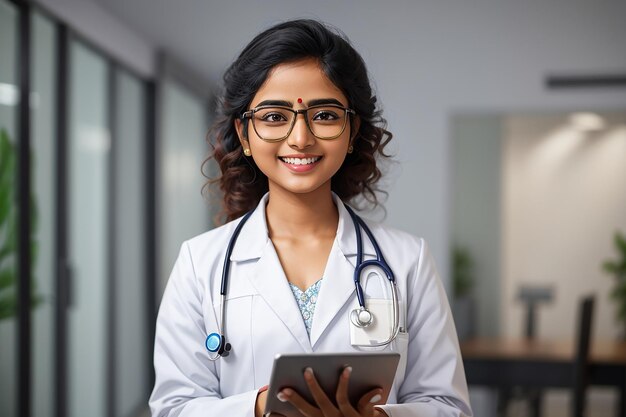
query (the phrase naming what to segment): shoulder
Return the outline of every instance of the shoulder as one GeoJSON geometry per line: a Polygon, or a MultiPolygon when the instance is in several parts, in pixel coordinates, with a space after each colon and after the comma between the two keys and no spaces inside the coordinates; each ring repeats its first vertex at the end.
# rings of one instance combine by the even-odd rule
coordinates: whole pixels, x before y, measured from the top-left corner
{"type": "Polygon", "coordinates": [[[423,238],[414,235],[407,232],[387,225],[383,223],[378,222],[365,218],[363,219],[372,232],[374,236],[383,250],[387,249],[387,251],[392,250],[400,255],[409,254],[413,257],[417,254],[422,253],[426,248],[426,244],[423,238]]]}
{"type": "Polygon", "coordinates": [[[211,260],[219,258],[223,258],[231,236],[240,219],[235,220],[214,228],[208,231],[189,239],[183,243],[182,251],[187,251],[193,262],[201,260],[211,260]]]}
{"type": "Polygon", "coordinates": [[[366,219],[363,219],[371,230],[377,242],[384,257],[394,273],[399,282],[411,286],[420,285],[424,285],[434,277],[438,275],[434,262],[427,243],[424,238],[416,236],[405,231],[377,222],[366,219]]]}

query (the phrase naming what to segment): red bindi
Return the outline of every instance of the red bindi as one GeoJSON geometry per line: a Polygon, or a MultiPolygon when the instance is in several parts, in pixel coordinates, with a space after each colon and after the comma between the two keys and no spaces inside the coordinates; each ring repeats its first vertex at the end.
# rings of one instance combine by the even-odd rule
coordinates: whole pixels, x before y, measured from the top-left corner
{"type": "Polygon", "coordinates": [[[302,103],[304,101],[300,98],[298,98],[297,102],[300,103],[302,103]]]}

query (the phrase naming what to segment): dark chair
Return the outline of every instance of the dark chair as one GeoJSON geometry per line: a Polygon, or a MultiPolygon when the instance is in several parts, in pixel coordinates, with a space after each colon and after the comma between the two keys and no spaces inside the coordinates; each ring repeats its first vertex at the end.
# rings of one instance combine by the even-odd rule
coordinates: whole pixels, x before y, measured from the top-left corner
{"type": "MultiPolygon", "coordinates": [[[[578,310],[577,333],[575,343],[575,349],[572,367],[572,386],[571,415],[574,417],[585,417],[586,399],[588,384],[588,375],[591,339],[593,314],[595,298],[592,294],[581,299],[578,310]]],[[[540,412],[542,399],[542,393],[540,390],[527,387],[520,387],[524,399],[528,400],[530,409],[531,416],[538,417],[540,412]]],[[[507,390],[500,390],[498,401],[498,416],[502,417],[506,416],[507,409],[511,399],[516,397],[515,392],[507,390]]]]}
{"type": "MultiPolygon", "coordinates": [[[[554,288],[550,286],[522,285],[519,289],[517,295],[517,299],[525,305],[526,313],[526,318],[524,328],[524,338],[531,340],[536,339],[537,319],[537,310],[540,305],[552,302],[554,295],[554,288]]],[[[524,399],[529,405],[531,417],[540,417],[543,398],[541,389],[530,387],[514,387],[512,388],[503,388],[499,390],[498,395],[497,415],[501,417],[505,416],[511,400],[516,399],[524,399]]]]}

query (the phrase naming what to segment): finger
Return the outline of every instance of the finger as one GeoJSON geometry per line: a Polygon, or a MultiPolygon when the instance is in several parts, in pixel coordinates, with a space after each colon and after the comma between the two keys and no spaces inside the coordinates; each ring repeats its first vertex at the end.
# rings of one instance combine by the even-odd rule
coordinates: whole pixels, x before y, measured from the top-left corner
{"type": "Polygon", "coordinates": [[[304,378],[311,393],[316,403],[319,407],[324,416],[329,416],[336,415],[338,410],[337,409],[332,402],[328,397],[319,384],[314,375],[312,368],[309,367],[305,369],[304,378]]]}
{"type": "Polygon", "coordinates": [[[379,405],[383,403],[382,398],[382,388],[375,388],[362,396],[357,404],[357,408],[360,414],[365,415],[370,415],[373,413],[373,409],[375,405],[379,405]]]}
{"type": "Polygon", "coordinates": [[[342,372],[340,376],[337,388],[336,395],[337,404],[343,416],[348,417],[358,417],[358,413],[349,401],[348,392],[349,381],[352,370],[351,366],[347,366],[342,372]]]}
{"type": "Polygon", "coordinates": [[[298,411],[306,417],[321,417],[322,413],[319,409],[312,405],[301,396],[294,390],[289,388],[285,388],[280,391],[277,395],[278,399],[283,402],[288,402],[292,404],[298,411]]]}

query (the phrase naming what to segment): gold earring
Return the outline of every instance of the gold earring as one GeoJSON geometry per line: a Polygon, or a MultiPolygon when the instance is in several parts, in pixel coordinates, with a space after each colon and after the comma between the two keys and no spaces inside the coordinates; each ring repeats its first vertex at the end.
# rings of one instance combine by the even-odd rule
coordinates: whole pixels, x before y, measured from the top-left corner
{"type": "Polygon", "coordinates": [[[348,154],[352,154],[354,149],[352,145],[350,145],[347,151],[348,154]]]}
{"type": "Polygon", "coordinates": [[[251,156],[251,150],[247,148],[243,150],[244,155],[248,157],[251,156]]]}

